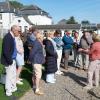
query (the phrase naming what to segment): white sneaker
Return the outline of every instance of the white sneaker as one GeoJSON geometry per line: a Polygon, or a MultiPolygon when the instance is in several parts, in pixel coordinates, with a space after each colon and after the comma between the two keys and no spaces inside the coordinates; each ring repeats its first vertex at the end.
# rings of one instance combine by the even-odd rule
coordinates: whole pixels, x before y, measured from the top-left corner
{"type": "Polygon", "coordinates": [[[62,76],[64,73],[60,71],[61,72],[59,72],[62,76]]]}
{"type": "Polygon", "coordinates": [[[48,81],[46,82],[49,83],[53,83],[54,85],[55,81],[50,81],[52,82],[48,81]]]}
{"type": "Polygon", "coordinates": [[[6,91],[6,96],[11,96],[12,94],[12,92],[10,92],[6,91]]]}
{"type": "Polygon", "coordinates": [[[21,78],[19,78],[19,81],[23,81],[23,79],[21,78]]]}
{"type": "Polygon", "coordinates": [[[58,70],[55,74],[60,75],[64,73],[60,71],[59,72],[58,70]]]}
{"type": "Polygon", "coordinates": [[[93,88],[93,86],[88,85],[83,88],[89,90],[93,88]]]}
{"type": "Polygon", "coordinates": [[[24,85],[22,84],[24,83],[18,80],[16,83],[20,85],[24,85]]]}
{"type": "Polygon", "coordinates": [[[13,89],[12,88],[12,92],[13,92],[17,91],[17,87],[13,89]]]}

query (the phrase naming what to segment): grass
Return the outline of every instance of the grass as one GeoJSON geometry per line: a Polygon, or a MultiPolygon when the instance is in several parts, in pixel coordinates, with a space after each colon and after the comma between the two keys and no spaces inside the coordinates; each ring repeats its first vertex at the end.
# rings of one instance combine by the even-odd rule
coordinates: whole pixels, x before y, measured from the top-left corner
{"type": "MultiPolygon", "coordinates": [[[[22,79],[23,77],[23,83],[25,84],[16,86],[18,87],[18,92],[17,90],[14,94],[13,92],[13,97],[8,97],[5,95],[5,91],[4,86],[3,84],[0,84],[0,100],[15,100],[19,98],[25,94],[25,92],[26,92],[31,88],[32,84],[32,78],[31,80],[32,74],[32,67],[29,65],[25,65],[23,68],[23,70],[21,74],[22,79]]],[[[3,65],[0,64],[0,76],[4,68],[3,65]]],[[[0,38],[0,53],[1,51],[2,41],[0,38]]]]}
{"type": "MultiPolygon", "coordinates": [[[[23,83],[25,84],[21,85],[17,85],[18,89],[14,94],[13,92],[13,96],[18,99],[19,98],[22,96],[31,88],[32,84],[31,78],[32,76],[32,67],[29,65],[25,65],[23,69],[21,77],[23,78],[23,83]]],[[[11,100],[11,97],[9,97],[5,96],[4,85],[0,84],[0,100],[11,100]]],[[[14,98],[14,100],[15,100],[15,99],[14,98]]]]}

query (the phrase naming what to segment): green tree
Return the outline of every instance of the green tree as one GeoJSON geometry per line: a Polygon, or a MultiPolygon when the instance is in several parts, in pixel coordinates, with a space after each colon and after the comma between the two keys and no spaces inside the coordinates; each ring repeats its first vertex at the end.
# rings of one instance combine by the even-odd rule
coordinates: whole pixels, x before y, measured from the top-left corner
{"type": "Polygon", "coordinates": [[[72,16],[67,20],[66,24],[78,24],[75,20],[74,16],[72,16]]]}
{"type": "Polygon", "coordinates": [[[80,22],[82,23],[80,24],[85,25],[89,25],[91,23],[87,20],[84,20],[80,22]]]}
{"type": "Polygon", "coordinates": [[[10,5],[14,7],[16,9],[21,9],[23,6],[23,4],[17,1],[12,0],[8,2],[10,3],[10,5]]]}

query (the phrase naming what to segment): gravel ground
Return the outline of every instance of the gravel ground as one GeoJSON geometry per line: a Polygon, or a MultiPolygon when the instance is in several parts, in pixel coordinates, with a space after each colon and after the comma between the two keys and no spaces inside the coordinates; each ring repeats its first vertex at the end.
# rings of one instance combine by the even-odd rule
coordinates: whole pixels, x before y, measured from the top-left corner
{"type": "Polygon", "coordinates": [[[41,82],[41,88],[44,92],[45,94],[41,96],[39,96],[35,95],[32,89],[27,92],[22,98],[19,99],[22,100],[100,100],[100,87],[96,88],[95,87],[91,90],[88,91],[82,88],[86,85],[87,78],[86,80],[87,74],[88,73],[82,70],[75,70],[75,68],[71,66],[70,66],[68,70],[67,71],[63,69],[62,70],[64,73],[64,75],[56,75],[56,83],[54,84],[50,84],[46,83],[43,79],[41,82]]]}

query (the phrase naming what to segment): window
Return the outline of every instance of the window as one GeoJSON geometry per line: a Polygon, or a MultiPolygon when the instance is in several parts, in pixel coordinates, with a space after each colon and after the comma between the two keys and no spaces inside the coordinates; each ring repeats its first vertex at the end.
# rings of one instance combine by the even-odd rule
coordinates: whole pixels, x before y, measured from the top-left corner
{"type": "Polygon", "coordinates": [[[29,27],[25,26],[24,27],[24,32],[27,32],[27,28],[29,27]]]}
{"type": "Polygon", "coordinates": [[[2,20],[2,14],[0,12],[0,20],[2,20]]]}

